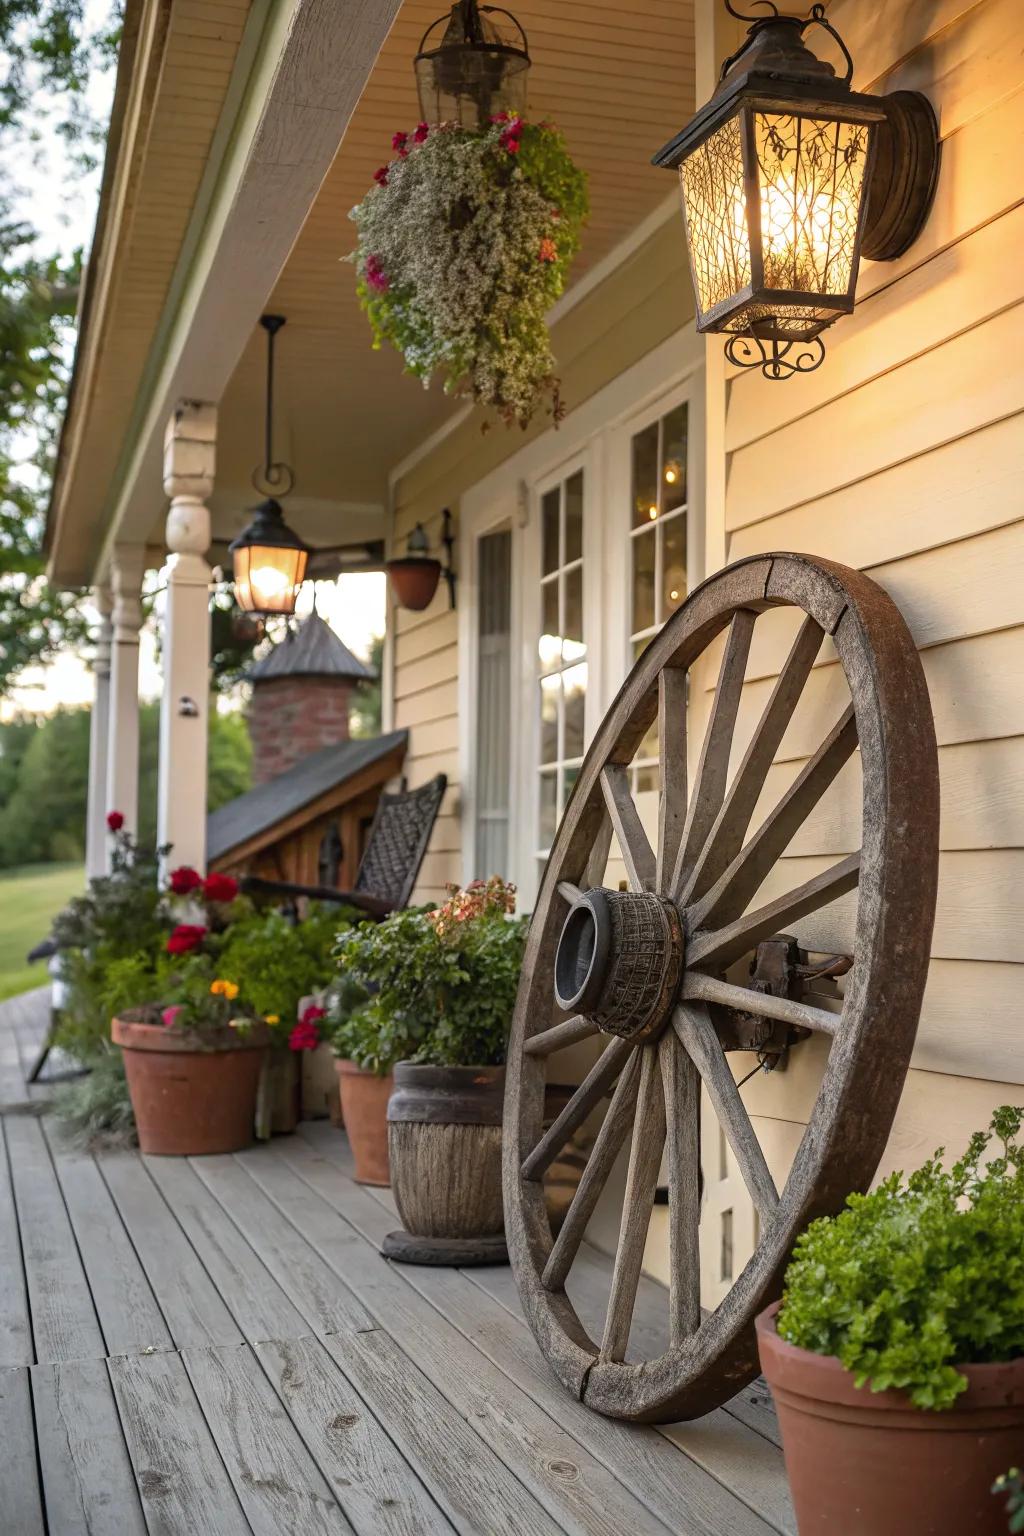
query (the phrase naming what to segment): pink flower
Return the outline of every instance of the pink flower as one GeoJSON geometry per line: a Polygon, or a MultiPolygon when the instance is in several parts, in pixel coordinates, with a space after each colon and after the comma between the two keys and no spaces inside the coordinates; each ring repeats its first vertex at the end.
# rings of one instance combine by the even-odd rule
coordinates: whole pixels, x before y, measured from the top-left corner
{"type": "Polygon", "coordinates": [[[302,1012],[299,1019],[299,1023],[303,1025],[314,1025],[326,1016],[327,1010],[319,1005],[311,1004],[302,1012]]]}
{"type": "Polygon", "coordinates": [[[388,292],[390,285],[390,280],[381,265],[380,259],[372,254],[366,259],[365,272],[366,280],[370,287],[379,293],[388,292]]]}
{"type": "Polygon", "coordinates": [[[408,155],[407,144],[409,135],[402,131],[394,133],[392,140],[392,147],[398,154],[400,158],[404,158],[408,155]]]}
{"type": "Polygon", "coordinates": [[[503,146],[509,154],[516,154],[520,151],[521,145],[519,137],[509,137],[502,140],[503,146]]]}
{"type": "Polygon", "coordinates": [[[234,900],[238,894],[239,889],[238,882],[232,877],[224,874],[214,873],[207,877],[202,883],[203,896],[209,901],[221,903],[228,903],[234,900]]]}
{"type": "Polygon", "coordinates": [[[183,1005],[171,1005],[163,1010],[161,1016],[163,1024],[168,1028],[173,1028],[178,1016],[183,1010],[183,1005]]]}
{"type": "Polygon", "coordinates": [[[294,1026],[289,1037],[289,1046],[292,1051],[313,1050],[320,1044],[320,1033],[315,1022],[307,1022],[304,1015],[303,1020],[294,1026]]]}
{"type": "Polygon", "coordinates": [[[174,955],[187,953],[199,947],[207,935],[207,928],[201,925],[187,924],[178,924],[166,941],[166,949],[167,953],[174,955]]]}
{"type": "Polygon", "coordinates": [[[413,139],[416,144],[422,144],[427,138],[430,131],[428,123],[424,122],[419,122],[413,134],[413,139]]]}
{"type": "Polygon", "coordinates": [[[376,184],[381,187],[385,187],[388,183],[388,166],[381,166],[374,174],[373,179],[376,184]]]}
{"type": "Polygon", "coordinates": [[[172,894],[186,896],[202,884],[202,878],[197,871],[188,866],[182,866],[170,872],[169,881],[169,886],[172,894]]]}
{"type": "Polygon", "coordinates": [[[106,820],[109,831],[115,833],[119,831],[123,828],[125,820],[124,815],[118,811],[114,810],[108,813],[106,820]]]}

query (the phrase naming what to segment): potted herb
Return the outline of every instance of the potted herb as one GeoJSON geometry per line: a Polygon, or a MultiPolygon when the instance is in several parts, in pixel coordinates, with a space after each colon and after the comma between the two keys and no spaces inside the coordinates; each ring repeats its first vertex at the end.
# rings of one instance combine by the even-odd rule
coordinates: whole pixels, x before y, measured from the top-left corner
{"type": "Polygon", "coordinates": [[[1024,1439],[1024,1150],[1020,1138],[1024,1109],[1005,1106],[993,1115],[990,1133],[976,1133],[963,1158],[947,1170],[940,1152],[909,1179],[895,1174],[869,1195],[852,1195],[840,1216],[815,1220],[797,1242],[786,1276],[784,1298],[757,1320],[761,1363],[776,1401],[800,1536],[842,1531],[844,1536],[904,1536],[908,1533],[1005,1536],[1005,1509],[989,1493],[994,1481],[1018,1460],[1024,1439]],[[997,1155],[982,1163],[994,1141],[997,1155]]]}
{"type": "Polygon", "coordinates": [[[493,1261],[504,1256],[500,1150],[505,1051],[524,948],[524,923],[513,918],[515,888],[496,878],[460,889],[451,886],[448,900],[436,910],[398,914],[375,929],[355,935],[345,949],[346,962],[356,977],[378,989],[364,1014],[368,1021],[401,1026],[413,1047],[393,1061],[394,1090],[387,1108],[390,1169],[397,1205],[406,1230],[388,1239],[388,1254],[416,1262],[463,1263],[493,1261]]]}

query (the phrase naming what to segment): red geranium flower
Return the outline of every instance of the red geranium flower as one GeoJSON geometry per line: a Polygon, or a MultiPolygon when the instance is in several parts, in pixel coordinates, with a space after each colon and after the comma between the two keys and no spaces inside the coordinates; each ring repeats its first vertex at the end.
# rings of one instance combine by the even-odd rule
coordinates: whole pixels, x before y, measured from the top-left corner
{"type": "Polygon", "coordinates": [[[299,1019],[299,1023],[303,1025],[314,1025],[326,1016],[327,1010],[319,1005],[311,1004],[302,1012],[299,1019]]]}
{"type": "Polygon", "coordinates": [[[393,135],[392,142],[392,147],[402,159],[407,156],[408,152],[406,147],[409,135],[405,132],[399,131],[393,135]]]}
{"type": "Polygon", "coordinates": [[[318,1028],[314,1022],[307,1022],[304,1014],[303,1019],[294,1026],[289,1037],[289,1044],[291,1051],[314,1050],[320,1044],[320,1036],[318,1028]]]}
{"type": "Polygon", "coordinates": [[[205,938],[208,930],[205,926],[190,924],[178,924],[166,941],[166,949],[168,953],[173,955],[187,953],[200,946],[205,938]]]}
{"type": "Polygon", "coordinates": [[[365,272],[367,283],[378,292],[387,292],[390,286],[390,281],[381,264],[378,256],[372,254],[366,259],[365,272]]]}
{"type": "Polygon", "coordinates": [[[424,142],[428,136],[430,131],[428,122],[419,122],[413,134],[413,139],[415,143],[419,144],[424,142]]]}
{"type": "Polygon", "coordinates": [[[233,901],[238,894],[239,888],[238,883],[232,876],[216,873],[208,876],[202,883],[203,895],[208,901],[226,903],[233,901]]]}
{"type": "Polygon", "coordinates": [[[108,813],[106,820],[108,828],[113,834],[122,829],[125,819],[123,814],[115,810],[108,813]]]}
{"type": "Polygon", "coordinates": [[[379,186],[383,187],[387,185],[388,175],[388,167],[384,166],[379,168],[374,174],[373,179],[379,186]]]}
{"type": "Polygon", "coordinates": [[[200,874],[190,866],[182,866],[170,872],[169,885],[173,894],[182,896],[187,895],[203,883],[200,874]]]}

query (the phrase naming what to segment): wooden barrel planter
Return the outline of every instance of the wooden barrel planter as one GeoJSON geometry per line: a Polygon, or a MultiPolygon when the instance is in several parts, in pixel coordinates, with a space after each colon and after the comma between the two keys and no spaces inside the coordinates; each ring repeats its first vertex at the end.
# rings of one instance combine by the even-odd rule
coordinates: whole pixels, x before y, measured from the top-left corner
{"type": "Polygon", "coordinates": [[[392,1186],[404,1230],[388,1234],[383,1249],[386,1256],[407,1263],[460,1266],[508,1262],[504,1236],[501,1173],[501,1132],[505,1067],[438,1067],[404,1062],[395,1065],[394,1088],[388,1107],[389,1150],[392,1186]]]}

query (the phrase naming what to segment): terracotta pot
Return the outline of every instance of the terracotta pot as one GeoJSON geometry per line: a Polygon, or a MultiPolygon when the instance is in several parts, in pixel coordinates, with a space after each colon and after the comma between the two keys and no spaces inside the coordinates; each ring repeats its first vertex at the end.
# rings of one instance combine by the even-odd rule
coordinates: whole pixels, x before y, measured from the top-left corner
{"type": "Polygon", "coordinates": [[[418,556],[407,556],[392,559],[386,562],[387,573],[398,601],[404,608],[415,611],[422,611],[428,607],[437,589],[442,568],[439,560],[418,556]]]}
{"type": "Polygon", "coordinates": [[[255,1044],[235,1037],[213,1046],[198,1044],[194,1036],[177,1034],[161,1025],[116,1018],[112,1022],[112,1039],[121,1049],[142,1152],[155,1155],[203,1155],[238,1151],[252,1144],[258,1082],[267,1051],[266,1044],[255,1044]]]}
{"type": "MultiPolygon", "coordinates": [[[[462,1245],[479,1243],[481,1239],[497,1239],[503,1257],[503,1216],[501,1163],[501,1128],[505,1075],[504,1066],[470,1066],[444,1067],[401,1062],[394,1069],[394,1089],[387,1110],[390,1162],[396,1204],[406,1233],[423,1238],[453,1240],[451,1262],[468,1262],[462,1245]]],[[[445,1249],[438,1248],[436,1263],[445,1259],[445,1249]]]]}
{"type": "Polygon", "coordinates": [[[336,1060],[336,1068],[338,1075],[343,1119],[353,1154],[357,1182],[386,1187],[390,1182],[387,1128],[387,1105],[392,1089],[392,1076],[378,1077],[347,1060],[336,1060]]]}
{"type": "Polygon", "coordinates": [[[1005,1502],[990,1495],[990,1487],[999,1474],[1020,1463],[1024,1434],[1024,1357],[1010,1363],[961,1366],[970,1384],[951,1410],[934,1412],[914,1408],[902,1392],[856,1389],[852,1374],[834,1357],[820,1356],[781,1340],[775,1329],[779,1302],[762,1313],[756,1323],[761,1365],[775,1400],[800,1536],[979,1536],[1006,1536],[1005,1502]]]}

